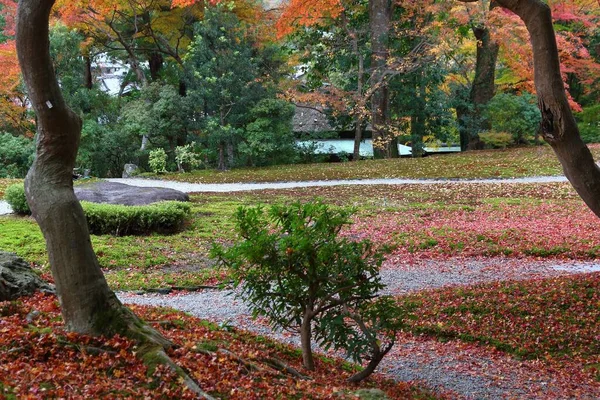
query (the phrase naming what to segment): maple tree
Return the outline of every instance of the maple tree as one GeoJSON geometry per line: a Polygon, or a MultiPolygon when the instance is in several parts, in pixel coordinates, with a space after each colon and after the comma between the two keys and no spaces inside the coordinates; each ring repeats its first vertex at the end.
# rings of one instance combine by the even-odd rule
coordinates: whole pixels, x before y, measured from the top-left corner
{"type": "Polygon", "coordinates": [[[16,135],[30,137],[32,137],[34,129],[32,122],[26,108],[27,98],[21,87],[20,72],[17,57],[14,38],[15,30],[15,19],[17,2],[13,0],[1,0],[0,4],[3,25],[0,40],[0,71],[2,71],[0,78],[0,108],[1,124],[2,128],[16,135]]]}
{"type": "Polygon", "coordinates": [[[49,52],[49,18],[55,0],[36,1],[22,0],[19,4],[17,15],[16,45],[22,73],[30,94],[31,104],[37,116],[38,141],[37,146],[37,156],[25,180],[25,190],[31,210],[43,233],[64,321],[67,330],[84,334],[113,336],[119,334],[135,340],[138,345],[137,356],[153,366],[164,365],[179,375],[186,386],[200,397],[210,398],[187,373],[167,356],[164,350],[172,348],[173,344],[158,332],[143,322],[117,299],[114,293],[109,288],[91,244],[90,235],[81,206],[73,191],[72,175],[81,133],[81,119],[66,105],[54,72],[49,52]]]}

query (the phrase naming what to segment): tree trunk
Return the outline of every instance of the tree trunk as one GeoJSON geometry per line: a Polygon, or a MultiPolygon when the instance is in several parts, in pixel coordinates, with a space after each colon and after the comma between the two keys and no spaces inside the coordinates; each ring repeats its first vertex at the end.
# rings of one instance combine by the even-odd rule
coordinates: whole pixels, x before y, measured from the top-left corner
{"type": "Polygon", "coordinates": [[[217,169],[221,171],[225,171],[226,170],[225,157],[225,144],[223,141],[219,142],[218,151],[218,162],[217,169]]]}
{"type": "Polygon", "coordinates": [[[479,137],[479,131],[492,129],[490,123],[483,117],[483,113],[485,106],[495,95],[495,71],[499,48],[499,44],[491,39],[490,31],[488,27],[484,25],[477,25],[472,27],[473,32],[477,41],[475,76],[470,93],[470,99],[472,104],[472,108],[470,117],[474,123],[471,124],[474,129],[469,134],[469,142],[467,146],[468,150],[478,150],[483,148],[483,144],[479,137]]]}
{"type": "Polygon", "coordinates": [[[414,88],[413,96],[414,100],[413,111],[411,117],[411,155],[416,158],[424,156],[424,150],[423,137],[425,136],[426,128],[426,117],[425,113],[426,89],[424,83],[424,77],[419,73],[415,78],[415,83],[417,87],[414,88]]]}
{"type": "MultiPolygon", "coordinates": [[[[483,25],[479,25],[472,28],[474,34],[477,41],[476,62],[475,75],[471,90],[470,96],[472,101],[476,107],[487,104],[495,95],[495,71],[499,48],[499,44],[491,39],[489,28],[483,25]]],[[[489,124],[483,128],[489,130],[489,124]]]]}
{"type": "Polygon", "coordinates": [[[498,4],[510,10],[519,16],[525,23],[527,28],[530,33],[534,59],[534,80],[538,97],[538,103],[542,114],[541,133],[544,139],[550,144],[562,165],[564,173],[577,192],[592,211],[600,218],[600,169],[596,164],[591,153],[580,137],[579,130],[569,105],[560,71],[559,57],[550,8],[540,0],[498,0],[498,4]]]}
{"type": "Polygon", "coordinates": [[[163,57],[160,53],[154,52],[150,54],[148,62],[149,64],[150,74],[152,81],[157,81],[160,77],[159,73],[162,68],[164,61],[163,57]]]}
{"type": "Polygon", "coordinates": [[[93,82],[92,65],[91,58],[89,54],[84,55],[84,63],[85,61],[84,68],[84,86],[88,89],[92,89],[93,87],[93,82]]]}
{"type": "Polygon", "coordinates": [[[348,378],[348,382],[359,382],[365,379],[371,375],[375,371],[377,367],[380,363],[387,352],[381,352],[378,345],[372,352],[371,358],[367,366],[361,371],[360,371],[348,378]]]}
{"type": "Polygon", "coordinates": [[[32,105],[37,117],[37,156],[25,180],[25,189],[28,202],[45,239],[52,273],[66,329],[83,334],[112,336],[119,334],[134,340],[138,345],[137,355],[152,367],[161,364],[167,365],[179,375],[188,388],[202,398],[211,398],[179,367],[167,356],[164,350],[174,345],[138,318],[120,302],[107,285],[92,247],[87,223],[80,204],[73,191],[72,174],[81,134],[81,119],[66,105],[56,79],[49,52],[48,22],[54,0],[20,0],[17,15],[16,43],[19,62],[32,105]]]}
{"type": "Polygon", "coordinates": [[[356,121],[355,133],[354,142],[353,153],[353,157],[352,161],[359,161],[360,159],[360,147],[362,139],[362,129],[363,121],[361,116],[359,116],[356,121]]]}
{"type": "Polygon", "coordinates": [[[387,126],[389,122],[389,91],[387,83],[383,82],[385,69],[389,58],[389,34],[391,26],[391,22],[392,4],[390,0],[369,0],[370,25],[372,49],[372,67],[374,71],[371,79],[374,84],[381,84],[381,87],[376,90],[372,96],[371,100],[372,108],[372,122],[371,120],[374,148],[374,158],[398,158],[397,139],[390,136],[387,132],[387,126]]]}
{"type": "MultiPolygon", "coordinates": [[[[360,161],[360,145],[362,140],[363,118],[362,102],[360,100],[356,103],[360,104],[357,108],[358,115],[356,118],[355,136],[354,140],[353,155],[353,161],[360,161]]],[[[363,55],[359,53],[358,44],[358,35],[355,34],[353,45],[353,49],[357,55],[359,64],[358,68],[357,79],[357,94],[359,99],[363,96],[364,78],[364,59],[363,55]]]]}
{"type": "Polygon", "coordinates": [[[301,346],[303,361],[303,365],[306,369],[310,370],[314,370],[314,362],[311,345],[311,310],[306,310],[302,321],[301,328],[301,346]]]}

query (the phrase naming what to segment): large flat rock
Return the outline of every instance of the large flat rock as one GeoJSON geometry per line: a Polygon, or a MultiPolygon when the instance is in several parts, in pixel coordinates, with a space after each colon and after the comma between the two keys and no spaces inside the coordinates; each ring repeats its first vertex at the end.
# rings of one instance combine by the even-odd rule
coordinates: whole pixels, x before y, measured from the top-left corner
{"type": "Polygon", "coordinates": [[[101,181],[82,185],[75,186],[74,190],[77,197],[80,201],[87,201],[96,203],[130,205],[145,205],[162,201],[189,201],[189,196],[185,193],[173,189],[154,187],[137,187],[115,182],[101,181]]]}

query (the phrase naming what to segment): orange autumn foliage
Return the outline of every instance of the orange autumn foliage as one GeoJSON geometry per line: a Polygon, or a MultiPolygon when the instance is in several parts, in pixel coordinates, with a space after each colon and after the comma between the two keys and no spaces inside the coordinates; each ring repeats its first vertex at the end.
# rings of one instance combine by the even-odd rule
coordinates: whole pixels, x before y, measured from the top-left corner
{"type": "Polygon", "coordinates": [[[311,26],[317,24],[326,18],[335,18],[339,16],[344,9],[341,0],[325,0],[327,1],[311,0],[306,1],[300,0],[291,0],[284,8],[276,24],[277,36],[280,38],[292,33],[298,28],[302,26],[311,26]]]}

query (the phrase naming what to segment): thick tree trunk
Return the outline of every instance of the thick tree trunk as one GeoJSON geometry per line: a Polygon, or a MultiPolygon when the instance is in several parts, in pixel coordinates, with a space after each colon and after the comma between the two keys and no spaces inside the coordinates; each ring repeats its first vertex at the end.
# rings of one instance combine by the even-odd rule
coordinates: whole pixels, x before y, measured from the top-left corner
{"type": "Polygon", "coordinates": [[[483,143],[480,139],[479,132],[483,130],[488,130],[492,127],[487,120],[482,116],[485,105],[495,96],[495,72],[499,48],[499,44],[492,40],[488,26],[483,25],[473,25],[472,30],[477,41],[475,75],[469,96],[470,106],[464,106],[459,110],[457,107],[457,115],[459,120],[461,141],[461,150],[476,150],[483,149],[483,143]]]}
{"type": "Polygon", "coordinates": [[[477,106],[485,105],[495,96],[495,73],[496,65],[499,49],[499,44],[491,39],[489,28],[483,25],[479,26],[473,26],[473,32],[477,41],[476,64],[475,75],[470,95],[472,102],[477,106]]]}
{"type": "Polygon", "coordinates": [[[396,158],[399,156],[398,152],[397,139],[390,136],[387,132],[387,127],[389,123],[389,90],[384,80],[384,73],[389,57],[389,34],[391,27],[392,1],[388,0],[369,0],[370,25],[372,49],[372,67],[374,71],[371,79],[374,85],[381,83],[381,87],[377,89],[371,98],[372,108],[372,122],[371,120],[374,148],[374,158],[396,158]]]}
{"type": "Polygon", "coordinates": [[[38,222],[46,240],[50,263],[55,281],[64,319],[68,329],[78,332],[96,334],[102,331],[96,319],[100,311],[113,302],[114,295],[110,292],[91,246],[86,220],[72,189],[72,173],[80,137],[81,121],[66,105],[55,78],[48,52],[48,16],[54,1],[31,1],[21,0],[19,7],[17,34],[17,46],[19,59],[32,104],[37,116],[38,129],[37,157],[26,179],[26,193],[34,216],[38,222]]]}
{"type": "Polygon", "coordinates": [[[541,135],[550,144],[562,165],[564,173],[577,192],[592,211],[600,218],[600,169],[596,164],[591,153],[580,137],[578,128],[566,96],[564,85],[560,72],[560,66],[557,46],[550,8],[543,2],[539,0],[498,0],[497,3],[518,15],[525,23],[530,34],[534,59],[534,80],[538,97],[539,106],[542,116],[541,135]]]}
{"type": "Polygon", "coordinates": [[[477,41],[476,62],[475,75],[470,94],[470,98],[472,105],[472,114],[468,117],[477,122],[472,124],[475,130],[469,133],[469,142],[466,149],[473,150],[478,150],[483,148],[483,144],[479,137],[479,130],[489,130],[491,127],[490,123],[482,116],[485,105],[495,96],[495,73],[496,65],[499,49],[499,44],[491,39],[489,28],[484,25],[479,25],[472,28],[474,34],[477,41]]]}
{"type": "Polygon", "coordinates": [[[54,0],[20,0],[18,8],[16,42],[19,61],[32,105],[37,117],[37,156],[25,180],[25,189],[28,202],[45,238],[50,264],[65,325],[67,330],[84,334],[112,336],[118,334],[131,338],[138,343],[137,355],[151,367],[161,364],[167,365],[180,375],[186,386],[200,397],[209,398],[188,375],[167,356],[164,350],[173,344],[134,315],[127,307],[123,306],[108,286],[92,247],[87,223],[81,207],[74,193],[72,183],[72,173],[81,134],[81,119],[66,105],[56,79],[49,52],[48,23],[54,0]]]}

